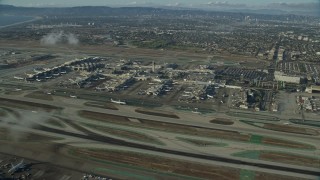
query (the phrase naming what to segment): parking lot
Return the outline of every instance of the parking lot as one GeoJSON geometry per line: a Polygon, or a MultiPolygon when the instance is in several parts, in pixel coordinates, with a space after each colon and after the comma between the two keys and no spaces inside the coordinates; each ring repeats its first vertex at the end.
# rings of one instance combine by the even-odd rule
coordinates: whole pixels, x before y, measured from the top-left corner
{"type": "Polygon", "coordinates": [[[299,62],[280,62],[279,64],[278,62],[277,68],[278,70],[287,74],[288,75],[300,75],[307,74],[311,76],[317,82],[319,82],[320,80],[319,78],[320,74],[320,67],[318,64],[314,64],[299,62]]]}
{"type": "Polygon", "coordinates": [[[256,79],[261,80],[267,80],[268,76],[268,75],[266,72],[254,70],[237,68],[227,68],[224,70],[218,71],[217,74],[220,75],[228,77],[231,77],[237,79],[242,78],[245,80],[252,80],[256,79]]]}

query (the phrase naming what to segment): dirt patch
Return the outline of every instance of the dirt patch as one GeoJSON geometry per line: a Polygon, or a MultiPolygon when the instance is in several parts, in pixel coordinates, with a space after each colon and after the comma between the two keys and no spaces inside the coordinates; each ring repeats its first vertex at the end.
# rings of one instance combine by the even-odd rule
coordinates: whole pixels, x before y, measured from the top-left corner
{"type": "Polygon", "coordinates": [[[249,135],[243,135],[236,131],[226,131],[222,130],[208,129],[200,128],[184,125],[175,124],[171,123],[166,123],[153,121],[142,119],[140,119],[141,122],[145,127],[150,128],[154,128],[158,130],[164,131],[168,131],[174,133],[178,133],[192,135],[207,137],[217,138],[221,138],[230,140],[243,141],[248,141],[250,137],[249,135]]]}
{"type": "Polygon", "coordinates": [[[262,139],[262,143],[269,145],[285,147],[292,148],[301,149],[305,149],[314,150],[315,148],[314,146],[306,144],[294,142],[292,141],[290,141],[278,139],[267,137],[263,137],[262,139]]]}
{"type": "Polygon", "coordinates": [[[312,167],[316,168],[320,168],[320,160],[319,158],[307,157],[299,155],[290,154],[286,153],[274,152],[262,152],[260,155],[260,159],[263,160],[278,162],[284,163],[286,164],[290,164],[304,166],[312,167]]]}
{"type": "Polygon", "coordinates": [[[16,117],[17,118],[21,118],[21,117],[20,113],[16,111],[9,108],[4,107],[0,107],[2,110],[6,115],[10,114],[16,117]]]}
{"type": "MultiPolygon", "coordinates": [[[[116,162],[124,165],[128,165],[134,167],[141,167],[146,169],[146,171],[150,170],[154,170],[161,171],[165,173],[171,173],[185,175],[191,177],[207,179],[231,180],[236,179],[243,179],[241,175],[241,169],[205,164],[177,159],[139,153],[133,152],[123,151],[109,150],[87,149],[81,149],[69,148],[69,153],[74,156],[83,158],[87,160],[96,161],[102,163],[116,162]]],[[[268,179],[287,180],[302,180],[301,178],[297,178],[288,176],[275,174],[271,174],[263,172],[253,172],[253,178],[255,179],[270,180],[268,179]]]]}
{"type": "Polygon", "coordinates": [[[233,168],[209,165],[168,158],[158,156],[148,155],[138,153],[121,151],[103,150],[77,149],[72,149],[72,154],[84,158],[109,161],[135,166],[143,167],[144,168],[168,172],[201,178],[210,179],[228,180],[239,179],[239,170],[233,168]]]}
{"type": "Polygon", "coordinates": [[[179,119],[179,117],[173,113],[169,112],[164,112],[151,110],[141,109],[136,109],[135,111],[138,113],[150,115],[163,117],[172,118],[179,119]]]}
{"type": "Polygon", "coordinates": [[[118,110],[118,108],[114,106],[115,105],[109,103],[95,102],[87,102],[83,104],[86,106],[95,107],[100,108],[114,110],[118,110]]]}
{"type": "Polygon", "coordinates": [[[137,123],[141,123],[138,119],[132,118],[127,118],[132,122],[137,123]]]}
{"type": "Polygon", "coordinates": [[[193,145],[202,147],[213,146],[218,146],[222,147],[227,145],[228,144],[214,142],[199,140],[187,138],[182,138],[178,137],[177,139],[178,139],[182,141],[184,141],[193,145]]]}
{"type": "Polygon", "coordinates": [[[234,123],[232,120],[224,118],[216,118],[210,121],[210,122],[215,124],[226,125],[233,125],[234,123]]]}
{"type": "Polygon", "coordinates": [[[44,142],[57,140],[61,140],[61,138],[57,138],[43,135],[33,134],[34,133],[30,133],[28,134],[27,134],[20,139],[20,141],[33,142],[44,142]]]}
{"type": "Polygon", "coordinates": [[[300,127],[296,127],[291,125],[287,125],[277,124],[270,123],[256,122],[252,121],[240,120],[240,121],[253,126],[257,127],[271,130],[275,131],[291,133],[299,134],[310,135],[315,135],[313,136],[319,135],[319,131],[313,129],[300,127]]]}
{"type": "Polygon", "coordinates": [[[266,115],[260,114],[249,113],[241,112],[229,112],[225,114],[228,114],[226,115],[233,116],[239,118],[243,118],[259,120],[270,121],[279,121],[280,119],[278,117],[266,115]]]}
{"type": "Polygon", "coordinates": [[[130,122],[130,120],[126,117],[113,115],[102,113],[95,112],[83,110],[81,111],[79,111],[79,115],[83,117],[100,121],[110,122],[112,123],[121,124],[130,122]]]}
{"type": "Polygon", "coordinates": [[[312,135],[315,136],[319,135],[319,132],[315,130],[306,128],[296,127],[287,125],[273,124],[265,124],[263,127],[263,128],[272,130],[276,131],[292,133],[308,135],[312,135]]]}
{"type": "Polygon", "coordinates": [[[11,91],[7,90],[4,94],[9,95],[14,95],[15,96],[23,94],[23,91],[11,91]]]}
{"type": "Polygon", "coordinates": [[[36,92],[33,92],[29,94],[25,95],[25,97],[44,100],[50,101],[53,101],[53,99],[52,95],[46,94],[44,92],[38,91],[34,91],[36,92]]]}
{"type": "Polygon", "coordinates": [[[297,124],[308,125],[306,126],[311,126],[319,128],[320,126],[320,121],[308,120],[303,120],[303,121],[300,119],[290,119],[290,122],[297,124]]]}
{"type": "Polygon", "coordinates": [[[150,143],[157,144],[162,144],[160,141],[150,136],[144,134],[131,131],[122,129],[111,128],[109,127],[92,125],[92,124],[83,123],[84,126],[87,126],[91,128],[111,135],[118,136],[124,138],[131,139],[137,141],[150,143]]]}
{"type": "Polygon", "coordinates": [[[67,127],[62,123],[55,119],[50,119],[46,121],[47,124],[58,127],[63,128],[67,127]]]}
{"type": "Polygon", "coordinates": [[[4,110],[0,109],[0,117],[4,117],[8,115],[7,114],[4,110]]]}
{"type": "Polygon", "coordinates": [[[10,107],[15,108],[29,110],[43,110],[49,112],[53,111],[54,110],[61,110],[62,108],[54,106],[43,104],[42,104],[31,102],[16,100],[8,99],[4,98],[0,98],[0,106],[10,107]]]}
{"type": "Polygon", "coordinates": [[[32,133],[18,132],[14,134],[8,130],[4,129],[0,129],[0,139],[3,140],[17,142],[29,142],[27,143],[34,142],[47,142],[57,140],[61,140],[61,138],[52,137],[43,135],[36,134],[32,133]]]}
{"type": "Polygon", "coordinates": [[[8,130],[3,128],[0,128],[0,140],[6,140],[8,137],[8,130]]]}
{"type": "Polygon", "coordinates": [[[308,180],[306,179],[305,179],[294,177],[282,175],[276,174],[272,174],[261,172],[256,172],[255,175],[255,179],[258,180],[308,180]]]}

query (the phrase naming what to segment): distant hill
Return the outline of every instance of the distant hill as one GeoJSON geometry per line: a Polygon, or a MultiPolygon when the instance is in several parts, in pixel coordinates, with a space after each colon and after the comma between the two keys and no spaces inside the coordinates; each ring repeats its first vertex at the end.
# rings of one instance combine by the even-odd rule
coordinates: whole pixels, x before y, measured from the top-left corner
{"type": "MultiPolygon", "coordinates": [[[[224,9],[209,10],[197,9],[183,8],[163,7],[159,8],[145,7],[126,7],[114,8],[103,6],[92,6],[70,7],[63,8],[59,7],[55,8],[52,7],[48,8],[44,7],[40,8],[28,7],[17,7],[9,5],[0,5],[0,14],[13,15],[36,16],[53,16],[51,15],[58,16],[122,16],[151,15],[173,15],[196,14],[200,14],[206,15],[210,14],[214,15],[219,14],[219,15],[238,14],[253,14],[276,15],[291,14],[290,12],[277,10],[265,9],[258,10],[246,9],[224,9]]],[[[293,14],[304,14],[304,12],[296,12],[293,14]]],[[[309,12],[310,15],[314,15],[318,13],[309,12]]]]}

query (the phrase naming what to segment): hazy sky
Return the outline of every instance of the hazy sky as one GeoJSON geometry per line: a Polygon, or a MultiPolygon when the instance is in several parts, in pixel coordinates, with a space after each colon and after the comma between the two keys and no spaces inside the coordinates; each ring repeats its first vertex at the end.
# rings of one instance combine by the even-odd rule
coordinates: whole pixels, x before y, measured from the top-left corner
{"type": "Polygon", "coordinates": [[[226,0],[228,1],[223,0],[219,1],[213,0],[0,0],[0,4],[9,4],[19,6],[34,6],[32,7],[39,6],[80,6],[89,5],[96,6],[100,5],[105,6],[119,6],[142,5],[175,5],[179,4],[184,5],[195,5],[211,3],[220,3],[241,4],[245,4],[255,6],[263,5],[273,3],[306,3],[319,2],[320,0],[226,0]]]}

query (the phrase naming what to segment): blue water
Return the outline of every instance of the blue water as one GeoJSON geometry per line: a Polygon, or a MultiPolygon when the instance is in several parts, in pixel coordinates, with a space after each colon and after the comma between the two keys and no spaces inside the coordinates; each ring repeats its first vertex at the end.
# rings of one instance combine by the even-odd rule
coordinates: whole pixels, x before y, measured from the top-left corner
{"type": "Polygon", "coordinates": [[[8,16],[0,15],[0,26],[4,26],[13,24],[21,22],[28,21],[33,19],[33,17],[23,16],[8,16]]]}

